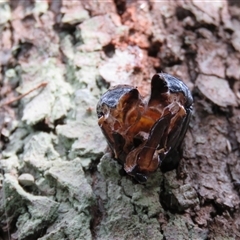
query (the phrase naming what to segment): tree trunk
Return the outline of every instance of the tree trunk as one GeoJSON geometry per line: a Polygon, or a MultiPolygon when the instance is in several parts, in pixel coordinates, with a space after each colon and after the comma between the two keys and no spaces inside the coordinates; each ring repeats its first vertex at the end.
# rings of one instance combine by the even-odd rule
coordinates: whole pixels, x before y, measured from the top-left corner
{"type": "Polygon", "coordinates": [[[0,2],[0,101],[0,129],[1,136],[0,149],[1,184],[0,199],[0,239],[39,239],[43,240],[76,239],[208,239],[240,239],[240,214],[239,210],[240,196],[240,164],[239,159],[240,129],[240,4],[235,1],[150,1],[111,0],[107,1],[33,1],[29,0],[19,1],[11,0],[0,2]],[[125,173],[122,166],[106,151],[107,143],[99,127],[95,109],[100,96],[110,87],[120,84],[136,86],[142,95],[147,96],[150,91],[150,80],[155,72],[165,72],[182,79],[191,91],[194,99],[193,113],[188,130],[179,151],[180,163],[177,169],[164,173],[159,170],[149,176],[146,184],[140,184],[125,173]]]}

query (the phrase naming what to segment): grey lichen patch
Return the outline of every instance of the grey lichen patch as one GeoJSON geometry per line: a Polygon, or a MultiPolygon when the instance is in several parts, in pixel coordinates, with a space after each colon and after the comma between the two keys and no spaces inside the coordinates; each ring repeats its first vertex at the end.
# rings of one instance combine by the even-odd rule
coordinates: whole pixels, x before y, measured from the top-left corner
{"type": "Polygon", "coordinates": [[[52,141],[52,135],[44,132],[38,132],[36,133],[31,135],[25,140],[26,142],[23,153],[22,158],[24,162],[30,165],[39,171],[43,171],[47,169],[53,165],[52,161],[58,159],[59,155],[54,148],[52,141]]]}
{"type": "MultiPolygon", "coordinates": [[[[79,123],[75,121],[68,121],[67,124],[62,125],[58,125],[56,128],[57,136],[58,134],[59,138],[71,139],[75,139],[79,137],[80,129],[79,123]]],[[[65,145],[68,146],[68,144],[65,145]]]]}
{"type": "Polygon", "coordinates": [[[10,4],[9,6],[8,1],[2,1],[0,4],[0,24],[3,25],[1,24],[6,24],[11,18],[11,13],[10,4]]]}
{"type": "Polygon", "coordinates": [[[103,177],[109,181],[115,182],[121,179],[120,178],[119,172],[122,167],[121,166],[121,165],[117,163],[117,162],[112,159],[109,153],[106,153],[101,159],[99,164],[98,165],[98,170],[103,177]]]}
{"type": "Polygon", "coordinates": [[[106,212],[100,224],[97,228],[98,239],[137,239],[135,238],[144,239],[161,239],[162,237],[159,225],[156,219],[152,219],[147,216],[143,211],[136,212],[134,205],[131,203],[131,199],[125,195],[122,187],[118,185],[116,181],[111,181],[107,181],[107,199],[103,202],[103,206],[106,212]]]}
{"type": "Polygon", "coordinates": [[[6,81],[11,84],[15,85],[16,83],[16,86],[19,82],[20,78],[18,70],[19,70],[19,67],[15,67],[17,68],[12,68],[8,69],[5,73],[6,74],[5,77],[5,81],[6,81]]]}
{"type": "Polygon", "coordinates": [[[103,217],[100,226],[96,226],[98,239],[154,239],[161,239],[162,235],[160,232],[159,224],[156,218],[157,214],[162,211],[162,209],[158,200],[159,198],[157,193],[159,190],[158,184],[148,188],[142,185],[134,183],[126,176],[121,177],[119,172],[122,166],[112,159],[109,154],[105,154],[100,161],[98,167],[101,177],[98,176],[98,180],[95,183],[94,189],[98,189],[94,191],[97,196],[102,202],[101,210],[103,207],[103,217]]]}
{"type": "Polygon", "coordinates": [[[36,123],[45,118],[47,118],[51,123],[60,118],[66,116],[67,112],[70,108],[70,96],[73,91],[69,83],[65,82],[63,76],[64,72],[63,67],[59,66],[54,58],[50,58],[44,62],[44,64],[40,66],[38,65],[31,66],[31,65],[24,69],[25,74],[22,74],[23,79],[22,92],[26,91],[37,86],[39,83],[47,81],[48,83],[46,87],[39,92],[34,96],[30,95],[31,99],[28,99],[28,103],[24,104],[24,107],[22,120],[26,122],[28,125],[32,125],[36,123]],[[34,79],[33,84],[28,81],[28,77],[33,77],[34,79]]]}
{"type": "Polygon", "coordinates": [[[155,218],[149,219],[147,215],[143,213],[135,213],[134,206],[130,203],[130,199],[126,198],[120,187],[113,183],[109,183],[108,188],[108,200],[104,207],[107,211],[106,214],[106,218],[102,221],[100,226],[98,226],[98,239],[150,239],[162,239],[162,234],[160,233],[160,229],[159,224],[155,218]]]}
{"type": "MultiPolygon", "coordinates": [[[[86,67],[90,67],[94,66],[96,68],[102,60],[101,59],[101,53],[100,51],[90,52],[86,52],[76,51],[74,55],[74,62],[76,66],[81,68],[86,67]]],[[[91,73],[90,71],[89,73],[91,73]]]]}
{"type": "Polygon", "coordinates": [[[135,192],[134,192],[131,203],[132,202],[135,206],[135,209],[141,216],[142,212],[146,212],[148,217],[150,218],[155,217],[161,212],[163,211],[163,209],[159,201],[159,192],[155,191],[156,192],[153,191],[144,189],[143,191],[135,192]]]}
{"type": "MultiPolygon", "coordinates": [[[[77,50],[78,45],[82,44],[81,34],[79,29],[76,29],[73,34],[74,35],[69,35],[68,32],[64,32],[66,31],[60,33],[60,48],[64,56],[65,62],[65,72],[64,76],[67,82],[71,84],[72,88],[76,90],[76,89],[83,88],[87,87],[87,83],[91,83],[89,82],[85,82],[85,78],[81,78],[81,76],[77,73],[85,66],[84,63],[85,58],[87,63],[88,62],[87,57],[89,57],[90,56],[86,54],[86,55],[82,54],[78,59],[83,63],[83,65],[79,66],[77,65],[75,61],[76,57],[75,55],[79,53],[79,50],[77,50]],[[79,59],[82,57],[83,59],[79,59]]],[[[89,71],[89,74],[93,72],[96,72],[96,67],[92,63],[91,68],[92,66],[92,71],[89,71]]],[[[96,52],[96,54],[98,54],[99,55],[100,54],[96,52]]]]}
{"type": "Polygon", "coordinates": [[[53,105],[54,101],[54,97],[51,93],[51,91],[48,86],[46,89],[45,89],[38,95],[27,104],[26,105],[23,112],[23,116],[22,120],[27,122],[26,123],[29,125],[31,124],[31,125],[35,124],[49,115],[50,115],[51,111],[51,106],[53,105]]]}
{"type": "Polygon", "coordinates": [[[96,85],[96,80],[99,76],[99,70],[94,66],[82,66],[80,70],[76,70],[76,75],[77,81],[75,82],[79,82],[80,88],[82,88],[84,87],[88,89],[91,89],[92,95],[100,95],[100,91],[98,87],[96,85]]]}
{"type": "Polygon", "coordinates": [[[76,105],[76,107],[73,112],[74,115],[77,121],[89,122],[90,120],[92,125],[97,125],[96,118],[97,120],[97,115],[95,112],[95,108],[97,104],[98,100],[94,95],[90,89],[80,89],[75,92],[74,100],[76,105]]]}
{"type": "Polygon", "coordinates": [[[24,143],[23,139],[29,134],[29,129],[25,128],[24,128],[21,126],[19,126],[14,133],[10,135],[9,139],[10,143],[8,144],[6,149],[2,152],[4,158],[8,158],[14,156],[18,153],[23,149],[24,143]]]}
{"type": "Polygon", "coordinates": [[[46,178],[53,182],[53,184],[57,187],[57,191],[56,198],[60,201],[65,199],[66,196],[78,212],[88,212],[87,208],[93,203],[94,199],[92,189],[88,183],[82,168],[81,163],[81,159],[77,158],[77,159],[70,161],[57,161],[53,167],[48,170],[45,174],[46,178]]]}
{"type": "Polygon", "coordinates": [[[72,61],[74,58],[74,52],[73,45],[72,40],[73,42],[72,36],[69,35],[65,33],[64,32],[61,36],[60,46],[61,50],[65,56],[68,60],[68,61],[72,61]]]}
{"type": "Polygon", "coordinates": [[[48,196],[54,196],[56,192],[56,189],[51,185],[51,181],[50,181],[43,177],[39,177],[37,180],[36,178],[35,185],[40,193],[43,195],[48,196]]]}
{"type": "Polygon", "coordinates": [[[106,147],[105,139],[103,137],[101,132],[98,127],[96,125],[90,129],[89,130],[89,125],[84,125],[84,124],[80,126],[81,128],[81,133],[79,138],[74,142],[72,146],[72,150],[75,154],[87,157],[91,157],[94,158],[98,157],[102,155],[106,147]]]}
{"type": "Polygon", "coordinates": [[[102,155],[106,147],[106,143],[104,138],[99,128],[96,124],[97,123],[89,119],[89,123],[85,122],[70,121],[65,125],[61,125],[57,126],[57,133],[59,137],[61,142],[63,143],[65,147],[69,148],[69,157],[72,159],[77,156],[81,156],[89,158],[93,158],[93,159],[102,155]]]}
{"type": "Polygon", "coordinates": [[[163,212],[163,209],[161,205],[159,200],[160,184],[162,180],[162,175],[159,170],[155,173],[150,175],[147,184],[143,185],[139,184],[133,184],[130,180],[126,178],[122,178],[121,183],[122,186],[124,190],[124,192],[127,196],[131,197],[131,202],[135,207],[135,211],[139,213],[141,216],[142,212],[146,213],[149,218],[155,217],[156,216],[161,212],[163,212]]]}
{"type": "Polygon", "coordinates": [[[70,205],[66,203],[62,203],[59,208],[58,219],[57,217],[56,221],[47,229],[45,237],[39,238],[39,240],[54,240],[65,239],[65,236],[68,236],[68,239],[75,239],[88,240],[92,239],[92,237],[90,229],[90,222],[91,218],[90,216],[85,214],[86,213],[80,213],[74,210],[70,205]]]}
{"type": "Polygon", "coordinates": [[[55,220],[59,204],[47,197],[43,196],[34,196],[27,192],[18,184],[18,180],[13,176],[9,174],[5,174],[4,183],[3,190],[4,188],[5,202],[5,210],[8,217],[18,218],[17,223],[18,230],[16,234],[17,234],[18,239],[28,239],[34,236],[38,232],[43,230],[51,223],[55,220]]]}
{"type": "Polygon", "coordinates": [[[85,158],[90,158],[94,159],[102,155],[106,147],[106,142],[100,129],[97,124],[97,117],[95,113],[95,107],[97,102],[97,98],[93,96],[89,89],[80,89],[76,91],[74,100],[76,107],[71,113],[72,120],[67,121],[66,124],[57,126],[56,129],[57,134],[61,142],[68,148],[69,152],[69,157],[72,159],[78,156],[82,156],[85,158]],[[70,140],[72,140],[72,144],[68,144],[70,140]]]}
{"type": "Polygon", "coordinates": [[[34,5],[33,12],[37,15],[41,14],[46,13],[48,9],[48,5],[47,2],[42,1],[38,1],[34,3],[34,5]]]}
{"type": "Polygon", "coordinates": [[[61,11],[63,15],[62,20],[61,18],[62,23],[73,24],[79,23],[85,21],[83,20],[89,19],[89,15],[88,11],[84,9],[81,2],[75,1],[70,3],[70,4],[66,1],[64,1],[63,4],[61,11]]]}
{"type": "MultiPolygon", "coordinates": [[[[78,47],[75,46],[74,51],[73,65],[75,69],[74,74],[76,79],[74,84],[77,85],[77,89],[81,88],[80,92],[81,90],[85,88],[90,91],[89,97],[92,98],[93,96],[97,96],[100,95],[99,89],[97,86],[96,81],[99,75],[99,71],[98,67],[103,61],[103,53],[100,51],[89,52],[78,50],[78,47]]],[[[87,94],[86,93],[84,94],[83,97],[87,94]]]]}
{"type": "Polygon", "coordinates": [[[0,164],[0,169],[1,169],[6,173],[16,173],[17,171],[20,167],[19,159],[18,159],[17,155],[13,155],[10,157],[5,159],[1,159],[0,164]]]}

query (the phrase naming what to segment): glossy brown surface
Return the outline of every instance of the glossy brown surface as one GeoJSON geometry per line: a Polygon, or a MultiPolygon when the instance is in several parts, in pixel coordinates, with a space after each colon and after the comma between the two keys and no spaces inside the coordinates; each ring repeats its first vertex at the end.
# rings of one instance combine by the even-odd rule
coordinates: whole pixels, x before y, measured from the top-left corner
{"type": "Polygon", "coordinates": [[[136,88],[126,85],[119,85],[107,91],[100,100],[97,107],[97,111],[99,119],[98,123],[101,128],[103,133],[107,139],[109,145],[113,152],[115,158],[119,160],[124,166],[125,171],[129,174],[134,176],[138,181],[142,182],[146,181],[148,174],[155,171],[171,150],[177,147],[181,141],[186,131],[191,111],[192,97],[187,87],[179,80],[167,74],[155,74],[152,79],[151,86],[151,92],[150,97],[143,99],[136,88]]]}

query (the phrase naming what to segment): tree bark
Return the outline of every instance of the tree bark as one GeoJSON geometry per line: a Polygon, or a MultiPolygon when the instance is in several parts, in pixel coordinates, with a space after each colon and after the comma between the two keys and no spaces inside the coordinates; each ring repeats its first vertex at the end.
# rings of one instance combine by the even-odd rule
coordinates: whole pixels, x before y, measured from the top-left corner
{"type": "Polygon", "coordinates": [[[217,2],[201,1],[129,1],[125,0],[93,1],[35,1],[25,0],[21,1],[5,1],[0,4],[0,78],[1,90],[0,117],[1,151],[0,156],[1,180],[0,203],[0,239],[57,239],[222,239],[240,239],[240,194],[239,190],[240,178],[239,146],[240,142],[240,67],[240,5],[235,1],[222,0],[217,2]],[[182,79],[191,91],[194,99],[193,112],[189,127],[179,152],[180,163],[177,169],[164,173],[159,170],[149,176],[147,183],[142,186],[124,172],[123,167],[106,151],[107,143],[97,123],[96,105],[101,95],[110,87],[121,83],[136,86],[141,94],[147,96],[150,91],[150,80],[155,72],[165,72],[182,79]]]}

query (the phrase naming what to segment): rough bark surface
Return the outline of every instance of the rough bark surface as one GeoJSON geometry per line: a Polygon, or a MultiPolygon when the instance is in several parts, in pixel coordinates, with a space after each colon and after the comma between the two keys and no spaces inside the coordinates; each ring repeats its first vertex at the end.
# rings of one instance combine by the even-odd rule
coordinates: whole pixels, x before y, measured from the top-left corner
{"type": "Polygon", "coordinates": [[[240,127],[240,6],[237,1],[172,1],[141,1],[119,0],[100,1],[36,0],[6,0],[0,2],[0,167],[0,240],[11,239],[27,240],[32,239],[50,240],[69,239],[120,239],[240,239],[240,163],[239,159],[240,127]],[[98,126],[95,108],[99,97],[111,86],[118,84],[129,84],[137,86],[142,95],[149,93],[151,76],[157,72],[167,72],[183,80],[192,91],[194,99],[194,112],[180,152],[181,161],[178,169],[163,174],[159,171],[151,175],[146,185],[139,184],[124,173],[121,165],[106,152],[106,142],[98,126]]]}

